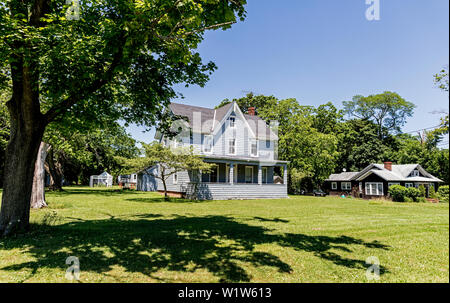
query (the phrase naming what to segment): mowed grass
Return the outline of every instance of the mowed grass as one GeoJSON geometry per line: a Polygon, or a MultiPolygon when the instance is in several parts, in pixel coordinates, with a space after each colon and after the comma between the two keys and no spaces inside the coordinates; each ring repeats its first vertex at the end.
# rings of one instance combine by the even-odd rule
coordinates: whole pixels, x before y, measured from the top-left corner
{"type": "Polygon", "coordinates": [[[379,202],[337,198],[293,197],[275,200],[221,201],[194,202],[176,199],[166,203],[159,194],[127,191],[71,187],[60,193],[47,193],[49,208],[31,211],[31,233],[0,240],[0,282],[70,282],[65,277],[69,255],[79,258],[81,271],[80,282],[378,282],[366,278],[367,258],[376,257],[380,263],[380,282],[449,282],[449,204],[379,202]]]}

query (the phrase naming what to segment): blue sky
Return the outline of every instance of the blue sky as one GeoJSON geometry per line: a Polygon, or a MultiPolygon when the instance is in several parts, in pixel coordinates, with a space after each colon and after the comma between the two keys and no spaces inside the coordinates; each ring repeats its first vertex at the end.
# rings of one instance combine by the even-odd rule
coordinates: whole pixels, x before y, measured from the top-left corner
{"type": "MultiPolygon", "coordinates": [[[[386,90],[395,91],[407,100],[417,105],[414,116],[410,118],[404,128],[405,132],[436,126],[440,116],[429,112],[442,109],[448,111],[448,94],[434,87],[432,76],[449,63],[449,0],[380,0],[380,21],[368,21],[365,16],[368,5],[362,0],[248,0],[248,16],[246,20],[235,25],[228,31],[209,31],[198,50],[205,61],[214,61],[218,67],[205,88],[179,86],[176,90],[184,95],[185,99],[173,101],[200,106],[213,107],[226,98],[230,99],[240,97],[251,91],[257,94],[273,95],[279,98],[296,98],[301,104],[317,106],[330,101],[340,108],[343,100],[350,100],[356,94],[366,95],[380,93],[386,90]]],[[[136,139],[147,142],[152,141],[154,132],[142,133],[143,128],[131,126],[127,129],[136,139]]]]}

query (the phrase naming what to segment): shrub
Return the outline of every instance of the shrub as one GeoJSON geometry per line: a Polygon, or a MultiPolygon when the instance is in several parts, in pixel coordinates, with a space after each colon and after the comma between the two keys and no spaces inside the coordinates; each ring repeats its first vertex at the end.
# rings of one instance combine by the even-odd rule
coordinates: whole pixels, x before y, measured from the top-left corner
{"type": "Polygon", "coordinates": [[[429,198],[433,199],[437,199],[437,196],[435,191],[434,186],[430,185],[429,190],[429,198]]]}
{"type": "Polygon", "coordinates": [[[406,192],[406,188],[400,185],[394,185],[389,187],[388,192],[392,198],[394,202],[404,202],[405,200],[406,192]]]}
{"type": "Polygon", "coordinates": [[[407,197],[411,199],[415,202],[417,202],[417,200],[421,195],[421,194],[420,190],[414,187],[409,187],[411,188],[407,188],[405,193],[407,197]]]}
{"type": "Polygon", "coordinates": [[[413,202],[415,201],[411,198],[407,196],[404,197],[404,202],[413,202]]]}
{"type": "Polygon", "coordinates": [[[427,202],[426,198],[424,197],[418,197],[417,200],[417,202],[423,203],[427,202]]]}
{"type": "Polygon", "coordinates": [[[438,190],[438,196],[440,200],[440,202],[443,202],[448,203],[449,201],[449,186],[447,185],[443,185],[445,186],[440,186],[438,190]]]}
{"type": "Polygon", "coordinates": [[[421,197],[426,197],[426,189],[424,185],[422,183],[418,188],[421,194],[421,197]]]}

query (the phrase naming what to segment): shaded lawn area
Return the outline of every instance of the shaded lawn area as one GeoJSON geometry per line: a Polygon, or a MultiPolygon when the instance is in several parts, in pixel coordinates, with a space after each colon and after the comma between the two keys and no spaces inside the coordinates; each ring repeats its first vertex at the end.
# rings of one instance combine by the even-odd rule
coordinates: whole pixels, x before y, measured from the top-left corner
{"type": "Polygon", "coordinates": [[[49,208],[31,212],[32,225],[30,234],[0,240],[0,282],[65,282],[66,258],[73,255],[80,259],[81,282],[366,282],[367,257],[376,256],[381,262],[381,282],[449,282],[449,204],[401,203],[379,202],[337,198],[296,197],[274,200],[222,201],[195,202],[178,199],[165,202],[159,194],[80,187],[71,187],[60,193],[47,193],[49,208]]]}

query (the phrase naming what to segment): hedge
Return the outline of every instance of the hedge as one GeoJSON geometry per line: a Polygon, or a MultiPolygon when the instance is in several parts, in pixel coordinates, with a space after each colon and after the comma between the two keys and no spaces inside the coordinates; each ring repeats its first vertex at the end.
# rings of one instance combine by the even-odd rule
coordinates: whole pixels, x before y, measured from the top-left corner
{"type": "Polygon", "coordinates": [[[449,186],[447,185],[442,185],[444,186],[440,186],[438,190],[438,195],[440,202],[448,203],[449,201],[449,186]]]}

